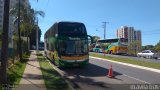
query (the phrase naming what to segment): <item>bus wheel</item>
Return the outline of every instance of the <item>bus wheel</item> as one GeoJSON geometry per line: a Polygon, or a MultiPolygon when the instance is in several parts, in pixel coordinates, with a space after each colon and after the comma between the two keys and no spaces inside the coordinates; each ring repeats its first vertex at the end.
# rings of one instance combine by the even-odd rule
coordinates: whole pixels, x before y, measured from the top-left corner
{"type": "Polygon", "coordinates": [[[113,54],[112,50],[111,52],[110,50],[110,54],[113,54]]]}
{"type": "Polygon", "coordinates": [[[108,54],[109,54],[109,51],[105,52],[108,54]]]}
{"type": "Polygon", "coordinates": [[[54,55],[52,57],[52,61],[56,66],[54,55]]]}
{"type": "Polygon", "coordinates": [[[110,54],[110,51],[107,51],[108,54],[110,54]]]}
{"type": "Polygon", "coordinates": [[[150,59],[154,58],[152,56],[148,56],[149,60],[150,59]]]}
{"type": "Polygon", "coordinates": [[[154,59],[158,59],[158,57],[154,57],[154,59]]]}

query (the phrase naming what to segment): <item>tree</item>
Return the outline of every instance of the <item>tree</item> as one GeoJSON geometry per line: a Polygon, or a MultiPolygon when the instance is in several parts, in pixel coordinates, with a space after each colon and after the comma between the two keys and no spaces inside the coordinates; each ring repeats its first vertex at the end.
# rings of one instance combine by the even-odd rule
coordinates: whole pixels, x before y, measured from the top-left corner
{"type": "Polygon", "coordinates": [[[104,53],[106,53],[105,50],[110,44],[108,43],[100,43],[100,47],[102,48],[104,53]]]}
{"type": "MultiPolygon", "coordinates": [[[[42,18],[43,16],[44,18],[45,14],[43,11],[37,11],[33,9],[30,7],[26,8],[28,7],[24,7],[23,3],[22,5],[20,5],[21,10],[20,13],[21,21],[20,19],[21,22],[20,29],[21,27],[20,31],[21,29],[20,33],[21,31],[21,36],[23,36],[27,37],[27,46],[28,44],[28,39],[31,33],[35,31],[31,31],[34,30],[35,30],[35,26],[37,26],[39,28],[37,25],[36,18],[39,14],[42,18]]],[[[14,16],[16,17],[18,14],[18,5],[15,6],[15,7],[10,10],[10,13],[14,16]]],[[[28,51],[28,46],[27,49],[28,51]]],[[[15,21],[16,23],[16,20],[15,21]]]]}
{"type": "MultiPolygon", "coordinates": [[[[27,36],[27,44],[28,46],[29,45],[28,42],[29,44],[29,40],[28,37],[29,39],[29,34],[30,34],[33,27],[35,23],[33,22],[35,22],[34,19],[34,12],[33,14],[34,10],[30,8],[26,9],[24,10],[26,10],[24,15],[23,13],[23,21],[21,25],[21,28],[23,31],[21,35],[25,36],[26,38],[27,36]]],[[[27,52],[29,51],[29,49],[27,45],[27,52]]]]}
{"type": "Polygon", "coordinates": [[[19,0],[18,5],[17,3],[16,8],[12,8],[10,11],[11,16],[12,15],[16,15],[15,16],[17,20],[17,25],[18,31],[17,29],[18,33],[18,40],[19,38],[18,42],[19,40],[18,46],[19,48],[18,49],[19,53],[20,61],[22,61],[22,49],[21,40],[21,36],[20,29],[21,31],[20,26],[20,22],[22,18],[21,19],[21,15],[24,14],[22,12],[24,11],[20,9],[25,9],[22,4],[21,2],[20,4],[20,0],[19,0]]]}
{"type": "Polygon", "coordinates": [[[154,46],[152,45],[145,45],[147,46],[142,46],[142,50],[153,50],[154,48],[154,46]]]}
{"type": "Polygon", "coordinates": [[[7,80],[7,69],[8,55],[8,36],[9,22],[9,10],[10,0],[5,0],[4,3],[4,7],[3,22],[3,26],[2,39],[2,43],[1,58],[1,75],[0,80],[2,84],[7,84],[8,83],[7,80]]]}
{"type": "Polygon", "coordinates": [[[155,45],[154,50],[156,50],[159,54],[160,52],[160,41],[155,45]]]}
{"type": "MultiPolygon", "coordinates": [[[[18,30],[18,36],[20,33],[19,40],[20,40],[19,43],[19,47],[21,47],[21,39],[20,41],[22,35],[23,36],[27,36],[27,44],[28,42],[28,35],[29,31],[33,24],[32,25],[31,21],[34,22],[32,16],[33,18],[33,14],[30,13],[31,10],[30,7],[26,7],[22,4],[18,5],[20,4],[18,4],[10,10],[10,14],[14,17],[15,17],[14,24],[16,25],[19,21],[18,22],[19,19],[17,18],[16,18],[19,14],[20,12],[20,23],[21,22],[18,28],[20,27],[20,30],[18,30]],[[19,10],[20,7],[20,11],[19,10]]],[[[22,48],[20,52],[19,50],[19,55],[22,51],[22,48]]],[[[27,46],[27,50],[28,52],[28,48],[27,46]]]]}
{"type": "MultiPolygon", "coordinates": [[[[31,32],[30,36],[29,34],[30,42],[30,47],[32,47],[32,45],[36,45],[36,34],[37,26],[35,25],[31,32]]],[[[38,41],[40,41],[41,33],[40,27],[39,29],[38,27],[39,32],[38,30],[39,33],[37,34],[39,34],[38,41]]]]}
{"type": "Polygon", "coordinates": [[[98,36],[94,36],[92,37],[93,39],[93,43],[96,43],[98,39],[99,41],[100,37],[98,36]]]}
{"type": "Polygon", "coordinates": [[[138,47],[140,44],[140,42],[135,40],[134,42],[133,40],[133,42],[129,44],[128,49],[128,53],[132,55],[136,55],[138,51],[138,47]]]}

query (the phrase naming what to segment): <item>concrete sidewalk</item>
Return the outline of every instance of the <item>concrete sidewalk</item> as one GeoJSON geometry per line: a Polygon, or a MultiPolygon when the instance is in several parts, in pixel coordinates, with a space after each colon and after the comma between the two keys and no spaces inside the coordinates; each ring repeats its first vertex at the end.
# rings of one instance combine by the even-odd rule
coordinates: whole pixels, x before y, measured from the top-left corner
{"type": "Polygon", "coordinates": [[[42,72],[41,72],[39,63],[37,59],[36,52],[37,51],[33,51],[32,50],[31,55],[28,62],[27,63],[23,76],[18,87],[18,88],[15,89],[17,90],[46,90],[45,84],[43,79],[42,72]]]}

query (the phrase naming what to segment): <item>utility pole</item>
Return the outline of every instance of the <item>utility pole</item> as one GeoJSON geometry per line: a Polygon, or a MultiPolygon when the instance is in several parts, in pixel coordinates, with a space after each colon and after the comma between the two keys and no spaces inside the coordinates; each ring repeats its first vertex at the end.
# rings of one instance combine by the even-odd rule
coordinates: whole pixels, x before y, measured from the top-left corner
{"type": "Polygon", "coordinates": [[[22,50],[21,43],[21,39],[20,26],[20,4],[21,4],[20,0],[19,0],[18,5],[18,31],[19,43],[18,45],[19,49],[19,53],[20,61],[22,61],[22,50]]]}
{"type": "Polygon", "coordinates": [[[8,56],[8,37],[9,23],[9,12],[10,0],[4,0],[4,6],[3,21],[3,27],[2,38],[2,42],[1,55],[1,59],[0,74],[1,74],[0,79],[0,83],[3,84],[7,84],[8,83],[7,78],[7,70],[8,56]]]}
{"type": "Polygon", "coordinates": [[[106,39],[106,24],[110,22],[101,22],[103,23],[104,33],[104,39],[106,39]]]}
{"type": "MultiPolygon", "coordinates": [[[[38,54],[39,50],[39,45],[38,32],[38,28],[39,30],[38,25],[38,15],[37,17],[37,24],[36,37],[36,51],[38,54]]],[[[38,3],[38,0],[37,1],[38,3]]]]}
{"type": "MultiPolygon", "coordinates": [[[[101,22],[103,23],[104,33],[104,39],[106,39],[106,24],[110,22],[101,22]]],[[[105,47],[104,49],[104,57],[105,55],[105,47]]]]}
{"type": "Polygon", "coordinates": [[[37,24],[36,37],[36,48],[37,54],[39,51],[39,43],[38,32],[39,28],[38,27],[38,15],[37,18],[37,24]]]}

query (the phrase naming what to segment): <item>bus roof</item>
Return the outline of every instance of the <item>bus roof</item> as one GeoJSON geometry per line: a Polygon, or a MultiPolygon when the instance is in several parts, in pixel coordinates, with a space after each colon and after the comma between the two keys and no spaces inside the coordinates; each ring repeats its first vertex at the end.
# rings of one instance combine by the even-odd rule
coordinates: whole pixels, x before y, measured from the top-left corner
{"type": "Polygon", "coordinates": [[[112,43],[120,41],[118,40],[125,42],[127,42],[129,40],[125,38],[113,38],[115,39],[110,39],[98,40],[98,42],[105,43],[112,43]]]}
{"type": "Polygon", "coordinates": [[[59,22],[55,22],[46,32],[44,36],[44,38],[46,38],[51,35],[56,35],[56,34],[60,36],[87,36],[87,33],[84,23],[79,22],[67,21],[61,21],[59,22]]]}
{"type": "Polygon", "coordinates": [[[68,21],[60,21],[55,23],[77,23],[84,24],[80,22],[68,21]]]}

